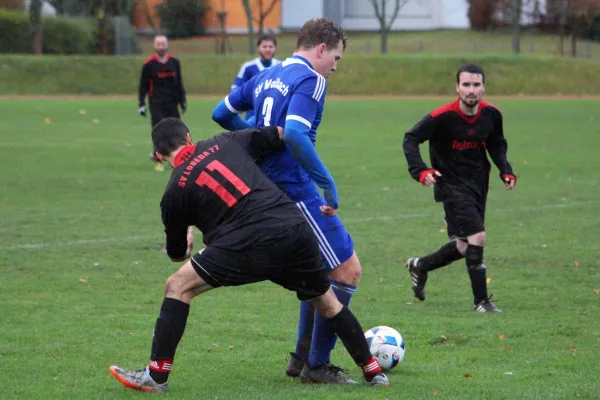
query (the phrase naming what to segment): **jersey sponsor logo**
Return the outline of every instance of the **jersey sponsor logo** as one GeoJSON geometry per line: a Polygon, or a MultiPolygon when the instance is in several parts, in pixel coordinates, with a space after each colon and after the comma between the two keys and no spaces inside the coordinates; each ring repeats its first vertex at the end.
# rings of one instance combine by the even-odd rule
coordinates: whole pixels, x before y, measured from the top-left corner
{"type": "Polygon", "coordinates": [[[175,73],[173,72],[161,72],[157,73],[158,78],[163,78],[161,79],[168,78],[173,78],[175,77],[175,73]]]}
{"type": "Polygon", "coordinates": [[[483,142],[477,141],[462,141],[454,140],[452,143],[452,149],[460,151],[476,149],[481,148],[486,148],[486,143],[484,140],[483,142]]]}
{"type": "Polygon", "coordinates": [[[277,89],[285,97],[289,92],[289,85],[285,84],[278,78],[274,80],[272,79],[268,79],[263,82],[259,83],[255,90],[255,97],[258,97],[262,90],[277,89]]]}

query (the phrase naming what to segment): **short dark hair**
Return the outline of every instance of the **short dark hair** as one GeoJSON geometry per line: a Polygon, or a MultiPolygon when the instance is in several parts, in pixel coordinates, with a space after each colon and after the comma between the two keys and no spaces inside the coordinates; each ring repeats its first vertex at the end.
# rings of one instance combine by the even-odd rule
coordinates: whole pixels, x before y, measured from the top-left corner
{"type": "Polygon", "coordinates": [[[273,42],[274,45],[277,46],[277,41],[275,37],[271,35],[261,35],[257,41],[257,46],[259,46],[261,45],[263,41],[269,41],[273,42]]]}
{"type": "Polygon", "coordinates": [[[328,18],[309,19],[303,26],[298,34],[296,48],[306,50],[311,49],[323,43],[324,43],[329,51],[337,47],[341,40],[344,51],[346,48],[346,38],[344,30],[338,25],[328,18]]]}
{"type": "Polygon", "coordinates": [[[456,77],[457,83],[460,83],[460,74],[464,72],[475,74],[479,74],[482,75],[482,81],[484,84],[485,80],[485,75],[482,67],[478,65],[474,64],[465,64],[459,68],[456,74],[456,77]]]}
{"type": "Polygon", "coordinates": [[[163,119],[152,128],[152,140],[155,151],[164,156],[167,156],[180,147],[187,144],[187,134],[189,130],[185,124],[181,120],[171,117],[163,119]]]}

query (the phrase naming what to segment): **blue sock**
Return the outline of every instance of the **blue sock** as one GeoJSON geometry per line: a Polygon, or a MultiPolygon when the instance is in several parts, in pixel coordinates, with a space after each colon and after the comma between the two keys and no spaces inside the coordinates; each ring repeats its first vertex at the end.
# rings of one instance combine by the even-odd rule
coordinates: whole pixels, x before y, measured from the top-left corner
{"type": "MultiPolygon", "coordinates": [[[[322,364],[330,362],[330,355],[334,348],[337,340],[337,336],[334,331],[329,322],[316,312],[314,314],[314,327],[308,362],[309,368],[314,368],[322,364]]],[[[356,290],[355,286],[335,281],[331,281],[332,287],[338,299],[343,305],[348,306],[352,296],[356,290]]]]}
{"type": "Polygon", "coordinates": [[[301,302],[298,329],[298,334],[296,348],[296,356],[302,360],[306,360],[308,359],[313,331],[314,317],[315,312],[311,303],[306,301],[301,302]]]}

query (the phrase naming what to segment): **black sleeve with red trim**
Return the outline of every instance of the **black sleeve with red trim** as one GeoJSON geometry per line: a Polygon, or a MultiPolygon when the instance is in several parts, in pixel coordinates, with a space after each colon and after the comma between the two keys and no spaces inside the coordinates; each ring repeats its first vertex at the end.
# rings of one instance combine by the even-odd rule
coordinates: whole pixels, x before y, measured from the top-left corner
{"type": "Polygon", "coordinates": [[[242,147],[254,158],[265,156],[278,149],[281,145],[282,141],[279,135],[277,127],[273,126],[258,128],[251,128],[242,130],[223,133],[223,135],[228,137],[242,147]]]}
{"type": "Polygon", "coordinates": [[[139,105],[140,107],[145,105],[145,98],[149,91],[150,85],[151,72],[151,68],[150,63],[145,63],[142,68],[140,79],[138,95],[139,97],[139,105]]]}
{"type": "Polygon", "coordinates": [[[487,143],[487,150],[494,163],[499,170],[501,179],[504,180],[503,175],[507,174],[514,175],[510,164],[507,159],[507,151],[508,145],[503,132],[503,120],[502,115],[499,110],[494,110],[495,114],[495,119],[493,132],[489,137],[487,143]]]}
{"type": "Polygon", "coordinates": [[[176,72],[178,79],[178,87],[179,95],[178,97],[180,105],[185,106],[187,105],[186,94],[185,89],[183,83],[181,71],[181,66],[180,62],[177,58],[176,61],[176,72]]]}
{"type": "Polygon", "coordinates": [[[166,235],[166,251],[168,256],[174,260],[180,260],[184,258],[187,252],[188,245],[187,242],[187,233],[188,227],[183,218],[185,211],[183,205],[174,194],[167,191],[163,197],[160,205],[161,209],[162,221],[164,225],[164,231],[166,235]]]}
{"type": "Polygon", "coordinates": [[[408,170],[412,178],[418,181],[422,172],[429,169],[423,160],[420,153],[419,146],[422,143],[430,139],[434,136],[436,127],[436,121],[434,117],[428,114],[419,121],[412,129],[405,133],[403,144],[403,149],[408,165],[408,170]]]}

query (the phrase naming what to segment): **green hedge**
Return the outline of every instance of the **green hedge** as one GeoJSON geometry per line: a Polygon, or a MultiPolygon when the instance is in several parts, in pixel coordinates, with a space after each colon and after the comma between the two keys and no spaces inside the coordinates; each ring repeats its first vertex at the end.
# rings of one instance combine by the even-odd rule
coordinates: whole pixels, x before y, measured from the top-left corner
{"type": "MultiPolygon", "coordinates": [[[[462,63],[473,62],[481,64],[486,72],[486,90],[488,94],[505,95],[600,94],[600,62],[591,60],[550,57],[545,58],[488,56],[399,55],[395,56],[360,56],[348,55],[339,63],[338,70],[329,80],[328,94],[345,95],[451,95],[455,93],[455,71],[462,63]]],[[[0,56],[0,94],[125,94],[135,96],[144,56],[41,56],[0,56]]],[[[243,56],[219,56],[200,55],[181,57],[183,80],[188,93],[198,95],[223,95],[227,93],[240,65],[248,58],[243,56]]]]}
{"type": "MultiPolygon", "coordinates": [[[[96,30],[93,20],[80,18],[43,18],[43,53],[48,54],[79,54],[91,52],[95,43],[94,35],[96,30]]],[[[0,10],[0,31],[2,35],[0,42],[0,53],[11,53],[32,54],[32,41],[29,23],[29,16],[22,12],[0,10]]]]}

